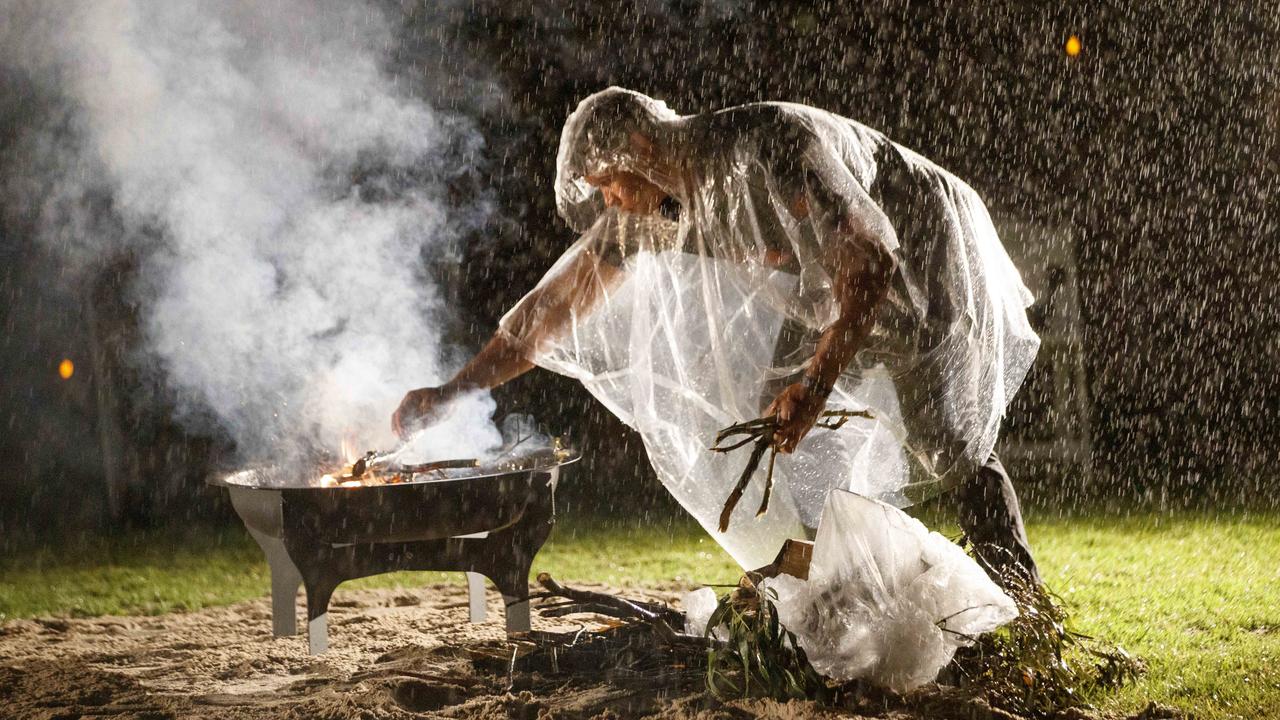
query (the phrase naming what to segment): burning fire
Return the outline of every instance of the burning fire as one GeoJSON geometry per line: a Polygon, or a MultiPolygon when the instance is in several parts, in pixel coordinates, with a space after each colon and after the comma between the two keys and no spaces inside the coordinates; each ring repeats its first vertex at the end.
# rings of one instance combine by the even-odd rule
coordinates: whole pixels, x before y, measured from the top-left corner
{"type": "Polygon", "coordinates": [[[340,445],[341,457],[348,464],[354,463],[360,456],[357,447],[354,434],[350,430],[343,433],[340,445]]]}
{"type": "Polygon", "coordinates": [[[365,485],[378,485],[402,483],[408,479],[404,473],[396,471],[387,472],[390,468],[379,467],[387,456],[379,456],[372,451],[361,456],[353,450],[354,445],[344,438],[341,451],[346,462],[339,470],[322,475],[319,482],[321,487],[339,487],[350,488],[365,485]]]}
{"type": "MultiPolygon", "coordinates": [[[[371,451],[361,454],[357,449],[356,435],[345,432],[340,444],[340,451],[344,464],[336,470],[321,475],[318,484],[324,488],[348,488],[405,483],[413,481],[421,476],[444,478],[444,470],[475,468],[482,464],[476,459],[454,459],[415,464],[403,464],[397,460],[398,452],[382,453],[371,451]]],[[[521,456],[508,457],[511,451],[503,454],[493,466],[497,469],[514,469],[541,453],[547,454],[557,462],[561,462],[573,455],[559,437],[553,437],[548,448],[528,447],[533,454],[526,458],[521,456]]]]}
{"type": "Polygon", "coordinates": [[[379,472],[375,465],[379,456],[373,451],[360,455],[355,433],[349,430],[344,432],[340,444],[340,456],[345,464],[335,472],[322,475],[319,481],[319,485],[326,488],[341,487],[349,488],[369,484],[388,484],[404,482],[404,478],[398,473],[385,474],[379,472]]]}

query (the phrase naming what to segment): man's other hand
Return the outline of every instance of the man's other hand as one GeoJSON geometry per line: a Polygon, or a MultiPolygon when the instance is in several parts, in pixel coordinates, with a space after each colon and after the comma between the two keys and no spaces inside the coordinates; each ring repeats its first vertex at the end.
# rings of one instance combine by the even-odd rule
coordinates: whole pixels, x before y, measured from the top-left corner
{"type": "Polygon", "coordinates": [[[437,421],[457,394],[445,387],[425,387],[409,391],[393,414],[392,419],[392,427],[398,436],[405,440],[414,430],[437,421]]]}
{"type": "Polygon", "coordinates": [[[785,388],[771,404],[765,412],[765,416],[776,416],[778,425],[774,433],[773,447],[779,452],[791,453],[812,428],[826,405],[825,398],[813,393],[801,383],[795,383],[785,388]]]}

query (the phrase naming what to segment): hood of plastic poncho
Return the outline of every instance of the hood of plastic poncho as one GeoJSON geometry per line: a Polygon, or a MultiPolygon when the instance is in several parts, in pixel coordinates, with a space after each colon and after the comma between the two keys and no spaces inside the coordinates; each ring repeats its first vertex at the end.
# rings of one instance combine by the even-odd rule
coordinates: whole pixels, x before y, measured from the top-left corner
{"type": "Polygon", "coordinates": [[[570,115],[563,128],[558,154],[555,187],[557,209],[562,218],[577,232],[584,232],[597,222],[606,208],[601,193],[587,182],[586,177],[608,169],[628,170],[665,185],[632,149],[631,134],[637,132],[654,141],[669,137],[681,118],[663,102],[637,92],[617,87],[611,87],[585,98],[570,115]]]}

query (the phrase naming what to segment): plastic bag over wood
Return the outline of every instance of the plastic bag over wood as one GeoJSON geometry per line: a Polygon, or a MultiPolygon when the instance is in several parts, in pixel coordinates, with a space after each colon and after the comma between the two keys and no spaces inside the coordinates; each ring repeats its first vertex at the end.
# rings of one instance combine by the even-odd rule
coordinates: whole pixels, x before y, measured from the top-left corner
{"type": "Polygon", "coordinates": [[[780,622],[793,633],[815,670],[839,682],[863,678],[902,693],[933,680],[960,647],[1018,616],[1016,605],[959,546],[893,507],[845,492],[835,492],[829,497],[815,543],[807,581],[784,575],[764,581],[775,593],[780,622]]]}
{"type": "Polygon", "coordinates": [[[990,455],[1007,402],[1021,383],[1039,345],[1023,311],[1032,299],[1001,245],[981,199],[961,180],[870,128],[829,113],[797,105],[765,103],[682,117],[652,98],[615,88],[591,96],[570,116],[562,135],[556,184],[558,211],[581,235],[530,293],[502,319],[499,331],[538,365],[578,379],[619,418],[641,433],[656,473],[672,494],[747,569],[770,562],[785,538],[811,535],[830,490],[845,489],[901,507],[933,494],[973,470],[990,455]],[[827,404],[830,409],[871,409],[874,420],[854,420],[838,431],[814,429],[794,454],[777,457],[774,498],[766,515],[752,518],[764,483],[752,483],[726,533],[716,532],[717,519],[747,456],[707,452],[719,428],[759,417],[782,388],[801,379],[822,331],[840,315],[831,280],[837,259],[876,257],[891,254],[897,267],[867,343],[843,372],[827,404]],[[644,176],[671,196],[658,213],[641,215],[608,209],[586,177],[621,170],[644,176]]]}

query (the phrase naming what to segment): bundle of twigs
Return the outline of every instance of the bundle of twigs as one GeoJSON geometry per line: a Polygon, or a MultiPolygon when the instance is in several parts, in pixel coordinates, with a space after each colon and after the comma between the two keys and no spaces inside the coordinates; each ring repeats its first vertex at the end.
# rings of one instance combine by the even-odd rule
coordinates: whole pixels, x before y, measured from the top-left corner
{"type": "MultiPolygon", "coordinates": [[[[773,474],[777,451],[775,443],[775,433],[778,427],[777,416],[769,416],[725,427],[717,435],[714,445],[709,449],[714,452],[726,453],[754,443],[751,453],[737,484],[727,499],[719,520],[719,532],[727,531],[732,513],[745,491],[757,469],[766,451],[770,451],[770,456],[761,503],[756,514],[756,518],[767,512],[773,486],[773,474]],[[726,445],[729,438],[739,438],[726,445]]],[[[827,410],[820,415],[816,427],[833,430],[840,429],[851,417],[872,418],[872,414],[865,410],[827,410]]]]}

